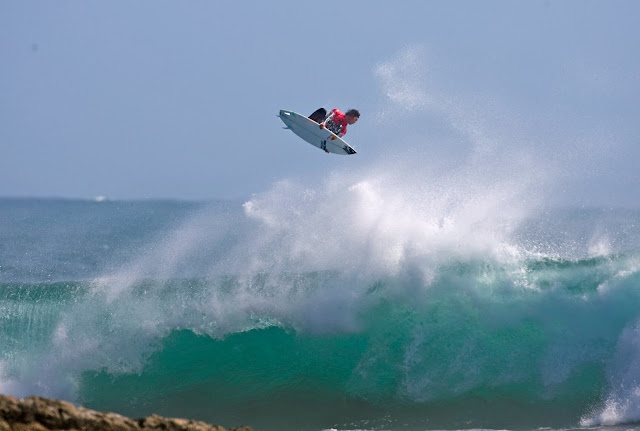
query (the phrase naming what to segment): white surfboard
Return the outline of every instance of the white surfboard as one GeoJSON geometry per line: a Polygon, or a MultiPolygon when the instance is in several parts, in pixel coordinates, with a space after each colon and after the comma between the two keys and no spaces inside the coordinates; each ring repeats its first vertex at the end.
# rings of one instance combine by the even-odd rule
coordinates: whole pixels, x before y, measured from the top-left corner
{"type": "Polygon", "coordinates": [[[335,154],[346,155],[356,154],[356,150],[335,134],[328,130],[320,128],[319,124],[312,120],[306,117],[291,111],[284,110],[280,110],[279,116],[286,126],[298,136],[307,142],[321,149],[335,154]]]}

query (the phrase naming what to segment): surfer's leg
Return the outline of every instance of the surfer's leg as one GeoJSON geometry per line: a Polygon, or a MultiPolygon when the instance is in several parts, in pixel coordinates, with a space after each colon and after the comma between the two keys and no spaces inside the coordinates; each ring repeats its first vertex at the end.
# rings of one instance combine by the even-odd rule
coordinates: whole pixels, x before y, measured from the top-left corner
{"type": "Polygon", "coordinates": [[[319,108],[311,114],[308,118],[315,122],[320,123],[326,118],[327,112],[325,108],[319,108]]]}

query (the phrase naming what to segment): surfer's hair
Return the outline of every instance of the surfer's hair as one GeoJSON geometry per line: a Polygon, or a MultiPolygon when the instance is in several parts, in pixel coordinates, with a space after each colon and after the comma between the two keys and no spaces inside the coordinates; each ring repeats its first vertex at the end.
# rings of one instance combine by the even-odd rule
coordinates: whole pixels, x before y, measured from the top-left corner
{"type": "Polygon", "coordinates": [[[354,109],[350,109],[344,114],[347,116],[355,117],[359,118],[360,116],[360,114],[358,110],[354,109]]]}

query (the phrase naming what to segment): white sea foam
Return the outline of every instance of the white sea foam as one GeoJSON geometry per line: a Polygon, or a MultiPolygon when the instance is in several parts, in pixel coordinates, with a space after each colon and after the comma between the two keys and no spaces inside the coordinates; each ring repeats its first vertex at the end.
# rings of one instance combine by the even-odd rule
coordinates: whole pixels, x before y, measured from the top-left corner
{"type": "Polygon", "coordinates": [[[115,374],[140,372],[147,356],[171,330],[186,329],[216,337],[264,326],[280,324],[312,333],[352,332],[360,330],[359,312],[367,301],[366,291],[378,280],[394,280],[397,295],[408,297],[414,289],[428,289],[439,266],[455,260],[494,258],[506,262],[518,257],[519,250],[509,243],[509,234],[519,220],[505,217],[504,207],[518,195],[509,183],[491,182],[480,185],[467,181],[437,184],[439,192],[420,198],[408,184],[411,180],[399,174],[387,176],[335,172],[323,182],[312,186],[283,180],[244,203],[242,212],[227,215],[204,210],[146,246],[137,258],[108,274],[95,280],[89,293],[74,301],[72,312],[62,314],[44,351],[31,354],[27,372],[16,377],[24,391],[8,380],[5,384],[13,393],[32,392],[71,399],[77,390],[79,374],[84,370],[105,370],[115,374]],[[210,277],[209,287],[176,287],[176,280],[186,277],[210,277]],[[226,289],[220,283],[220,278],[226,275],[234,278],[226,289]],[[309,273],[325,274],[317,283],[307,278],[309,273]],[[478,187],[484,191],[482,197],[476,196],[478,187]]]}
{"type": "Polygon", "coordinates": [[[584,416],[581,421],[582,426],[607,426],[638,422],[640,417],[640,320],[625,329],[619,337],[616,354],[610,366],[609,375],[610,391],[601,406],[592,413],[584,416]]]}

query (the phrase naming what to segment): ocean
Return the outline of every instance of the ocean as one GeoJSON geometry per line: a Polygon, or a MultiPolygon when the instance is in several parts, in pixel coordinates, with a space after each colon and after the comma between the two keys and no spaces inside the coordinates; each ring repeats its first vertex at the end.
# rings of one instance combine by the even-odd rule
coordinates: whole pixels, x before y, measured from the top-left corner
{"type": "Polygon", "coordinates": [[[374,180],[340,181],[311,187],[285,181],[245,200],[213,202],[35,199],[0,198],[0,392],[20,397],[38,395],[69,400],[93,409],[140,417],[152,414],[199,419],[229,427],[244,424],[263,430],[620,429],[639,429],[640,413],[640,211],[625,208],[541,207],[502,211],[498,201],[489,206],[484,199],[438,201],[390,192],[374,180]]]}

